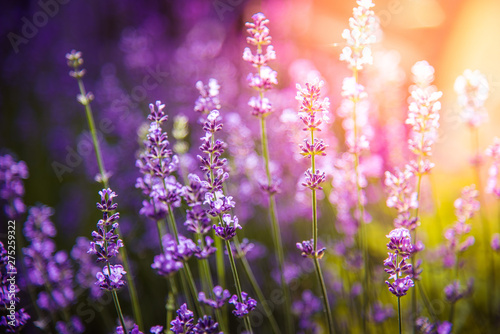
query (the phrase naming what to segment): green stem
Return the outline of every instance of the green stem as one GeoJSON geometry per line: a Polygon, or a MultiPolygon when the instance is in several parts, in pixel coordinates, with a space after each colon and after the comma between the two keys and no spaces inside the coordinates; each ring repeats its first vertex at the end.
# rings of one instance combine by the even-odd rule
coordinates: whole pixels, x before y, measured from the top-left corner
{"type": "Polygon", "coordinates": [[[256,293],[258,299],[263,308],[265,314],[271,325],[274,334],[280,334],[281,331],[275,318],[259,285],[258,284],[254,274],[246,257],[245,254],[242,253],[239,241],[237,237],[235,237],[234,242],[237,250],[246,275],[248,278],[253,288],[256,293]]]}
{"type": "MultiPolygon", "coordinates": [[[[185,261],[181,270],[181,283],[187,300],[189,301],[189,292],[190,290],[194,306],[199,316],[203,315],[202,314],[201,309],[202,309],[198,300],[198,295],[196,286],[188,263],[185,261]],[[187,286],[185,285],[187,281],[187,286]]],[[[176,242],[179,243],[179,237],[171,204],[167,203],[168,214],[169,220],[168,218],[169,226],[171,231],[174,235],[176,242]]],[[[167,191],[166,184],[163,178],[164,187],[167,191]]]]}
{"type": "MultiPolygon", "coordinates": [[[[124,319],[120,304],[118,298],[116,291],[117,290],[112,290],[112,294],[114,303],[120,320],[120,322],[124,331],[124,333],[128,333],[127,329],[126,328],[124,319]]],[[[109,262],[108,265],[109,267],[109,262]]]]}
{"type": "Polygon", "coordinates": [[[483,196],[483,189],[481,180],[480,159],[480,155],[479,132],[477,128],[470,127],[473,149],[475,151],[474,166],[474,171],[476,182],[476,188],[479,194],[478,199],[480,203],[479,217],[482,225],[483,239],[484,251],[490,264],[489,268],[490,270],[488,283],[488,287],[485,290],[488,308],[489,318],[492,318],[492,310],[494,309],[492,295],[491,291],[495,291],[494,286],[495,282],[494,277],[494,268],[493,253],[491,252],[489,240],[490,233],[488,220],[484,212],[485,204],[483,196]]]}
{"type": "Polygon", "coordinates": [[[328,328],[328,333],[333,333],[333,323],[332,316],[327,293],[326,287],[321,269],[317,255],[317,219],[316,196],[316,190],[314,189],[312,190],[313,206],[313,226],[314,262],[316,275],[319,282],[321,288],[322,296],[324,307],[325,316],[327,320],[328,328]]]}
{"type": "Polygon", "coordinates": [[[401,307],[400,298],[398,295],[398,320],[399,334],[403,333],[402,332],[402,326],[401,311],[401,307]]]}
{"type": "MultiPolygon", "coordinates": [[[[363,310],[362,314],[363,322],[363,332],[366,333],[368,332],[367,324],[369,295],[368,283],[369,279],[368,252],[366,238],[366,228],[364,220],[364,206],[362,202],[362,188],[359,182],[360,173],[359,168],[360,162],[358,150],[358,138],[357,115],[356,111],[357,107],[357,101],[353,101],[353,132],[355,149],[354,153],[354,167],[356,183],[357,201],[359,220],[359,231],[358,235],[359,239],[359,243],[361,247],[364,266],[363,292],[363,310]]],[[[355,67],[353,70],[353,76],[357,85],[358,81],[358,71],[355,67]]]]}
{"type": "MultiPolygon", "coordinates": [[[[229,240],[225,240],[226,249],[229,257],[231,269],[234,281],[236,286],[239,302],[243,302],[242,297],[242,290],[237,270],[229,240]]],[[[244,316],[244,320],[246,331],[251,334],[253,333],[251,326],[250,321],[248,316],[244,316]]]]}
{"type": "MultiPolygon", "coordinates": [[[[285,332],[289,333],[293,333],[293,324],[292,313],[288,310],[291,310],[291,301],[290,292],[287,286],[284,274],[284,254],[280,228],[278,220],[275,199],[274,194],[269,193],[269,212],[272,228],[272,235],[277,258],[282,290],[285,301],[284,306],[284,312],[286,319],[285,328],[285,332]]],[[[272,178],[269,165],[270,161],[267,137],[266,124],[264,116],[260,117],[261,123],[261,133],[262,153],[264,157],[268,186],[272,186],[272,178]]]]}
{"type": "MultiPolygon", "coordinates": [[[[127,285],[132,304],[134,318],[140,330],[143,329],[142,316],[138,301],[136,287],[131,272],[129,264],[128,256],[125,244],[119,250],[121,256],[123,261],[123,265],[126,272],[127,281],[127,285]]],[[[97,136],[95,124],[91,107],[89,102],[84,105],[88,124],[92,139],[102,183],[105,188],[109,188],[109,180],[105,169],[97,136]]],[[[85,87],[80,77],[77,80],[81,96],[86,96],[87,94],[85,87]]],[[[119,227],[116,232],[121,235],[119,227]]]]}

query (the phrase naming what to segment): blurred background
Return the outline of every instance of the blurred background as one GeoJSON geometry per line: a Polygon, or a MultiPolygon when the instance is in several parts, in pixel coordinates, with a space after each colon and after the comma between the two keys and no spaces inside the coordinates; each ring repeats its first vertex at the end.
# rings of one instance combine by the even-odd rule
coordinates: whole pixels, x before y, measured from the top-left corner
{"type": "MultiPolygon", "coordinates": [[[[230,190],[237,200],[237,213],[250,227],[243,233],[262,244],[263,255],[271,242],[258,231],[265,223],[265,198],[260,197],[257,181],[265,175],[258,162],[259,128],[247,105],[248,98],[254,94],[246,85],[246,75],[253,70],[241,57],[247,35],[244,25],[255,12],[265,12],[278,58],[269,65],[278,72],[279,85],[268,94],[276,109],[269,121],[273,173],[282,179],[283,193],[278,197],[279,213],[289,253],[296,253],[293,244],[308,235],[308,204],[301,205],[307,196],[297,188],[306,164],[300,159],[285,162],[288,154],[297,155],[296,143],[301,141],[299,129],[286,124],[288,113],[297,109],[295,83],[303,83],[311,72],[320,74],[327,84],[325,95],[331,99],[333,115],[339,105],[342,80],[350,73],[338,59],[343,46],[342,32],[346,27],[356,1],[334,0],[273,0],[265,1],[225,0],[145,1],[119,0],[100,1],[43,0],[39,1],[3,1],[0,5],[0,154],[11,154],[27,163],[31,175],[26,182],[25,202],[29,205],[43,203],[55,209],[54,221],[58,230],[56,239],[59,249],[71,250],[78,235],[89,236],[98,218],[98,212],[94,209],[99,185],[93,181],[97,171],[83,108],[76,100],[77,84],[68,74],[65,54],[73,49],[82,51],[86,69],[85,86],[96,96],[93,105],[95,121],[112,120],[112,127],[100,126],[106,167],[114,174],[110,180],[123,213],[121,222],[125,240],[135,240],[134,259],[141,279],[148,281],[150,261],[157,247],[153,224],[137,214],[143,198],[134,185],[139,173],[135,165],[136,153],[141,146],[140,129],[146,121],[149,103],[161,100],[172,120],[179,114],[189,118],[189,153],[197,154],[201,130],[193,106],[198,94],[194,83],[216,77],[221,85],[222,110],[232,163],[234,184],[230,190]]],[[[453,224],[453,202],[460,194],[460,189],[474,181],[471,165],[471,140],[466,126],[461,123],[453,85],[456,77],[468,68],[485,73],[490,86],[490,97],[487,103],[490,121],[480,128],[480,144],[482,151],[499,135],[500,43],[500,1],[492,0],[374,0],[383,33],[380,42],[373,47],[374,64],[363,71],[361,79],[372,101],[375,128],[381,133],[393,133],[373,148],[383,161],[371,175],[374,184],[371,198],[373,246],[382,262],[385,252],[385,234],[390,230],[395,213],[384,208],[385,196],[381,183],[383,172],[403,164],[407,155],[404,121],[407,111],[408,87],[411,83],[410,67],[418,60],[427,60],[435,69],[435,85],[443,92],[440,137],[432,157],[437,167],[425,182],[423,239],[431,254],[442,242],[443,227],[453,224]]],[[[345,148],[340,123],[335,120],[325,137],[330,146],[324,165],[345,148]]],[[[334,218],[327,204],[323,204],[322,227],[329,232],[322,238],[327,245],[335,241],[334,218]]],[[[479,298],[475,303],[456,312],[465,315],[459,327],[465,332],[472,333],[468,317],[485,311],[479,298]]],[[[492,231],[499,231],[495,220],[498,203],[485,197],[492,231]]],[[[479,260],[473,268],[478,271],[478,294],[484,295],[486,271],[479,260]]],[[[485,240],[479,240],[470,256],[480,260],[485,240]]],[[[436,300],[441,300],[442,283],[430,291],[436,300]]],[[[186,170],[196,170],[196,160],[182,160],[186,170]]],[[[141,293],[152,297],[155,291],[145,286],[141,293]]],[[[256,272],[262,271],[264,261],[255,263],[256,272]]],[[[385,288],[381,285],[385,300],[392,301],[385,288]]],[[[146,320],[152,323],[157,318],[151,313],[146,320]]],[[[160,308],[162,300],[152,303],[160,308]]]]}

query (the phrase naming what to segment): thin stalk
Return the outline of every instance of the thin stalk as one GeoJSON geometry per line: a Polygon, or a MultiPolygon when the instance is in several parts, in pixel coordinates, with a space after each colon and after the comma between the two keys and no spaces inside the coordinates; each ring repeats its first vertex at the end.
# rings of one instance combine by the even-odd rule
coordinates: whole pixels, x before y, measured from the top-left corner
{"type": "Polygon", "coordinates": [[[401,311],[401,307],[400,298],[402,298],[398,296],[398,320],[399,334],[403,333],[402,332],[402,326],[401,311]]]}
{"type": "Polygon", "coordinates": [[[126,332],[127,334],[127,330],[126,328],[124,319],[120,304],[118,298],[116,291],[117,290],[113,290],[112,293],[113,299],[120,321],[121,324],[125,334],[126,332]]]}
{"type": "MultiPolygon", "coordinates": [[[[168,291],[167,300],[165,307],[166,309],[166,328],[169,328],[169,326],[173,318],[173,313],[175,310],[175,298],[173,290],[168,291]]],[[[173,278],[169,278],[170,281],[173,281],[173,278]]],[[[169,331],[168,329],[168,333],[171,333],[170,329],[169,331]]]]}
{"type": "MultiPolygon", "coordinates": [[[[183,263],[183,268],[181,269],[181,273],[182,277],[181,282],[182,286],[186,295],[186,299],[189,300],[189,290],[193,299],[193,304],[199,316],[203,315],[202,314],[202,309],[198,300],[198,294],[196,286],[188,264],[185,260],[183,263]],[[186,288],[186,281],[189,284],[186,288]]],[[[168,215],[169,219],[168,220],[170,228],[174,236],[177,243],[179,242],[178,232],[176,226],[175,219],[171,205],[167,202],[168,215]]],[[[166,190],[166,184],[163,178],[164,186],[166,190]]]]}
{"type": "MultiPolygon", "coordinates": [[[[359,183],[360,172],[359,171],[360,160],[357,148],[358,142],[358,137],[357,116],[356,112],[357,106],[357,101],[354,101],[353,106],[353,130],[355,150],[353,154],[355,159],[354,164],[354,168],[356,181],[357,203],[359,215],[359,231],[358,235],[359,239],[359,243],[361,247],[364,266],[364,270],[363,291],[366,293],[363,293],[363,332],[366,333],[368,329],[367,328],[368,304],[369,302],[368,284],[369,278],[368,253],[366,238],[366,228],[364,220],[364,206],[362,202],[362,189],[359,183]]],[[[356,85],[358,82],[358,70],[353,67],[353,75],[356,85]]]]}
{"type": "Polygon", "coordinates": [[[259,285],[258,284],[254,274],[246,257],[241,251],[239,240],[235,236],[234,241],[237,250],[246,275],[248,278],[256,294],[259,301],[263,308],[265,314],[271,325],[274,334],[280,334],[281,331],[275,318],[259,285]]]}
{"type": "Polygon", "coordinates": [[[488,220],[484,212],[485,204],[483,196],[483,189],[481,180],[480,159],[479,130],[470,126],[472,143],[472,148],[475,152],[474,165],[474,170],[477,188],[475,188],[479,191],[478,199],[480,203],[479,217],[481,221],[482,227],[483,237],[484,251],[490,264],[489,268],[490,270],[488,283],[488,287],[485,291],[488,304],[488,312],[491,319],[492,317],[493,303],[491,291],[495,291],[494,286],[495,282],[494,277],[495,272],[494,267],[493,254],[489,248],[489,239],[490,233],[488,220]]]}
{"type": "MultiPolygon", "coordinates": [[[[123,328],[124,333],[128,333],[126,328],[124,319],[120,304],[118,298],[115,288],[111,291],[112,293],[113,299],[116,310],[123,328]]],[[[109,260],[106,261],[108,272],[108,276],[110,276],[112,272],[111,270],[111,266],[109,260]]],[[[105,252],[107,255],[108,249],[108,241],[106,240],[104,242],[105,252]]],[[[107,235],[107,228],[105,224],[104,227],[104,235],[107,235]]]]}
{"type": "MultiPolygon", "coordinates": [[[[333,333],[333,323],[331,311],[330,307],[326,288],[320,265],[317,256],[318,229],[317,222],[317,205],[316,190],[312,188],[312,212],[313,216],[312,223],[313,245],[315,270],[322,292],[325,315],[327,320],[328,328],[329,333],[333,333]]],[[[311,163],[312,173],[315,173],[315,157],[313,153],[311,156],[311,163]]],[[[311,130],[311,143],[314,144],[314,130],[311,130]]]]}
{"type": "MultiPolygon", "coordinates": [[[[139,306],[136,287],[131,272],[125,243],[119,250],[121,256],[123,261],[123,265],[126,272],[127,281],[127,285],[132,304],[133,314],[135,320],[140,330],[143,329],[142,314],[139,306]]],[[[87,121],[91,134],[99,170],[101,176],[101,180],[105,188],[109,188],[109,182],[102,157],[94,120],[90,103],[84,104],[86,113],[87,121]]],[[[86,96],[87,94],[85,87],[81,78],[78,78],[77,80],[81,96],[86,96]]],[[[121,235],[119,227],[116,232],[121,235]]]]}
{"type": "MultiPolygon", "coordinates": [[[[233,277],[236,287],[238,295],[239,302],[243,302],[242,297],[242,291],[240,282],[236,266],[232,252],[229,240],[225,240],[226,249],[229,256],[230,264],[233,277]]],[[[253,333],[251,326],[249,317],[248,316],[244,316],[244,320],[246,331],[251,334],[253,333]]]]}
{"type": "MultiPolygon", "coordinates": [[[[269,193],[269,212],[272,228],[272,234],[274,246],[276,253],[283,295],[285,300],[284,307],[284,312],[286,320],[285,325],[286,325],[285,330],[288,334],[293,332],[293,321],[291,311],[291,299],[289,290],[287,286],[284,274],[284,256],[283,247],[279,223],[278,220],[275,199],[274,194],[269,193]]],[[[261,123],[261,133],[262,153],[264,157],[268,186],[272,186],[272,178],[269,165],[270,161],[265,120],[264,116],[260,117],[261,123]]],[[[259,94],[263,95],[262,92],[259,94]]]]}

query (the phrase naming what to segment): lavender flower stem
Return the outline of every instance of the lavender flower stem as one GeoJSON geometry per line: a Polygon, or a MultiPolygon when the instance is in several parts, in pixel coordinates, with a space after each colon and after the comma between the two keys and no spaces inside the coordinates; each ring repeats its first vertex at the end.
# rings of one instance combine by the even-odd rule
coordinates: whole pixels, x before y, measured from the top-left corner
{"type": "MultiPolygon", "coordinates": [[[[114,303],[117,310],[118,315],[120,320],[120,322],[125,333],[127,333],[127,329],[126,328],[124,319],[121,308],[116,291],[117,290],[113,290],[112,293],[114,303]]],[[[109,268],[109,264],[108,262],[108,266],[109,268]]]]}
{"type": "MultiPolygon", "coordinates": [[[[234,281],[236,286],[239,301],[243,303],[242,296],[242,290],[237,270],[229,240],[225,240],[226,249],[228,253],[229,258],[234,281]]],[[[251,326],[250,321],[248,316],[244,316],[244,320],[246,331],[251,334],[253,333],[251,326]]],[[[220,217],[220,221],[222,222],[222,217],[220,217]]]]}
{"type": "MultiPolygon", "coordinates": [[[[269,193],[269,213],[272,226],[272,234],[274,245],[276,252],[279,270],[281,282],[281,286],[285,300],[284,306],[286,318],[286,326],[285,331],[289,333],[293,332],[293,322],[292,315],[289,311],[291,308],[291,302],[290,293],[285,280],[284,271],[284,261],[283,246],[281,236],[280,228],[277,216],[275,199],[273,193],[269,193]]],[[[272,186],[272,180],[269,165],[269,160],[270,162],[267,137],[266,124],[264,116],[261,116],[261,133],[262,153],[264,157],[268,186],[272,186]]],[[[263,94],[261,90],[261,100],[263,94]]]]}
{"type": "MultiPolygon", "coordinates": [[[[328,332],[333,334],[333,323],[331,311],[328,298],[326,287],[320,265],[317,257],[316,250],[315,252],[314,261],[316,274],[319,281],[322,293],[322,297],[326,315],[328,326],[328,332]]],[[[314,238],[313,236],[314,241],[313,241],[315,251],[317,248],[317,221],[316,194],[316,190],[314,189],[312,190],[313,214],[313,232],[314,238]]],[[[315,156],[312,156],[313,161],[315,156]]]]}
{"type": "MultiPolygon", "coordinates": [[[[218,283],[221,286],[225,286],[226,281],[225,276],[224,254],[222,240],[218,237],[213,230],[213,240],[215,241],[216,253],[216,263],[218,283]]],[[[214,179],[214,172],[211,168],[210,173],[210,180],[213,185],[214,179]]],[[[214,156],[213,152],[209,153],[210,164],[213,164],[214,156]]],[[[215,135],[210,138],[212,147],[213,147],[215,143],[215,135]]],[[[225,318],[227,324],[227,315],[225,318]]]]}
{"type": "Polygon", "coordinates": [[[398,320],[399,334],[403,333],[402,332],[402,326],[401,311],[401,307],[400,298],[402,298],[398,296],[398,320]]]}
{"type": "MultiPolygon", "coordinates": [[[[134,318],[139,328],[143,328],[142,316],[138,301],[136,288],[134,280],[133,280],[129,264],[126,247],[125,245],[119,249],[120,254],[123,260],[123,265],[126,272],[128,290],[131,299],[134,318]]],[[[99,170],[101,180],[105,188],[109,188],[109,182],[102,158],[100,147],[97,136],[95,124],[91,107],[89,102],[84,104],[88,125],[90,130],[99,170]]],[[[77,80],[81,96],[88,96],[82,79],[78,76],[77,80]]],[[[117,228],[117,233],[121,235],[119,228],[117,228]]],[[[76,71],[78,67],[74,67],[75,71],[76,71]]]]}
{"type": "MultiPolygon", "coordinates": [[[[196,286],[189,266],[187,262],[184,262],[184,267],[180,270],[185,279],[180,279],[187,298],[188,300],[188,290],[190,290],[197,313],[201,316],[202,315],[201,308],[200,304],[197,298],[198,294],[196,286]],[[188,282],[188,287],[184,286],[186,281],[188,282]]],[[[169,218],[169,223],[172,234],[173,233],[178,244],[179,242],[178,233],[171,205],[167,202],[169,218]]],[[[163,183],[166,191],[167,189],[164,179],[163,183]]]]}
{"type": "MultiPolygon", "coordinates": [[[[323,297],[323,301],[327,320],[329,333],[333,333],[333,323],[331,311],[330,307],[326,288],[320,265],[318,260],[317,249],[318,230],[317,223],[317,206],[316,189],[312,189],[312,204],[313,222],[312,226],[313,238],[314,260],[316,274],[320,284],[323,297]]],[[[314,153],[311,157],[311,163],[312,171],[316,171],[315,164],[315,156],[314,153]]],[[[311,143],[314,143],[314,130],[311,130],[311,143]]]]}
{"type": "MultiPolygon", "coordinates": [[[[488,285],[489,285],[487,289],[485,289],[488,308],[490,317],[491,318],[493,309],[494,309],[491,291],[495,291],[494,288],[495,281],[494,280],[494,261],[493,254],[489,248],[489,239],[490,233],[488,220],[483,210],[479,210],[479,217],[482,224],[484,252],[487,254],[490,265],[490,269],[488,285]]],[[[474,167],[477,189],[479,189],[478,199],[480,203],[480,207],[484,208],[484,201],[482,193],[483,189],[481,180],[480,167],[480,157],[479,132],[477,127],[469,127],[471,131],[472,144],[475,151],[475,162],[474,167]]]]}
{"type": "MultiPolygon", "coordinates": [[[[362,189],[359,183],[359,155],[357,147],[358,143],[357,115],[356,110],[357,103],[353,102],[353,127],[354,141],[356,148],[354,152],[355,161],[354,161],[357,197],[357,202],[359,214],[359,243],[361,246],[364,266],[363,295],[363,310],[362,314],[363,332],[367,333],[367,320],[369,299],[368,288],[369,276],[368,253],[366,238],[366,228],[364,220],[364,206],[362,202],[362,189]]],[[[353,75],[356,85],[358,82],[358,70],[354,66],[353,71],[353,75]]]]}
{"type": "Polygon", "coordinates": [[[280,334],[281,332],[278,325],[276,320],[273,314],[259,285],[258,284],[254,274],[248,261],[244,253],[241,252],[240,244],[238,238],[236,237],[233,239],[238,253],[242,253],[240,257],[241,262],[243,266],[245,273],[258,297],[259,301],[263,307],[264,312],[271,325],[272,329],[275,334],[280,334]]]}

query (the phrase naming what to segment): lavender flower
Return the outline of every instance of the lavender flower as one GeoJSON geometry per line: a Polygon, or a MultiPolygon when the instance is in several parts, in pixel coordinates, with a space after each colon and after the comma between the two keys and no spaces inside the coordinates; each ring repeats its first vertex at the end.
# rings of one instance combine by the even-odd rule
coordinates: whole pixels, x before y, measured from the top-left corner
{"type": "Polygon", "coordinates": [[[219,96],[219,92],[220,86],[216,79],[210,78],[207,85],[204,85],[202,81],[199,81],[196,83],[196,87],[200,94],[198,98],[195,103],[194,111],[199,112],[203,114],[209,114],[213,109],[220,110],[221,106],[219,96]]]}
{"type": "Polygon", "coordinates": [[[110,291],[119,289],[127,283],[121,278],[127,273],[123,269],[123,265],[109,265],[109,267],[104,265],[102,272],[98,272],[96,275],[97,282],[96,283],[101,289],[110,290],[110,291]]]}
{"type": "Polygon", "coordinates": [[[420,61],[413,66],[414,80],[417,84],[411,92],[411,101],[409,108],[408,117],[405,123],[412,126],[411,138],[409,140],[409,147],[418,159],[410,161],[410,165],[415,175],[423,175],[429,173],[434,165],[428,158],[432,153],[432,146],[437,139],[438,135],[439,121],[439,112],[441,109],[441,104],[438,100],[442,97],[442,92],[436,90],[435,86],[430,85],[434,76],[429,75],[435,71],[426,61],[420,61]]]}
{"type": "Polygon", "coordinates": [[[159,334],[163,333],[163,326],[159,325],[155,326],[154,326],[150,328],[150,333],[153,334],[159,334]]]}
{"type": "Polygon", "coordinates": [[[234,295],[229,299],[229,303],[234,305],[236,309],[232,311],[234,315],[241,318],[248,314],[248,313],[256,308],[257,304],[257,303],[253,298],[249,297],[247,293],[243,292],[241,294],[241,302],[238,301],[238,296],[234,295]]]}
{"type": "Polygon", "coordinates": [[[425,334],[450,334],[452,329],[452,325],[449,321],[438,322],[434,324],[431,323],[428,318],[421,317],[416,320],[416,326],[420,333],[425,334]]]}
{"type": "Polygon", "coordinates": [[[92,260],[92,256],[88,253],[87,253],[89,246],[90,241],[84,237],[78,237],[74,246],[70,254],[74,261],[79,264],[79,268],[76,272],[75,278],[77,283],[82,287],[90,289],[90,296],[94,299],[99,299],[102,295],[102,291],[95,283],[96,274],[102,269],[94,263],[96,262],[92,260]]]}
{"type": "Polygon", "coordinates": [[[177,317],[170,324],[173,326],[169,329],[174,333],[177,334],[190,333],[194,327],[193,324],[194,319],[193,318],[193,312],[188,309],[185,303],[177,310],[177,317]]]}
{"type": "Polygon", "coordinates": [[[23,179],[27,179],[29,175],[26,163],[23,160],[16,163],[12,156],[8,155],[0,156],[0,198],[7,202],[4,207],[4,210],[8,218],[17,218],[26,212],[26,207],[22,198],[24,195],[24,188],[23,179]]]}
{"type": "Polygon", "coordinates": [[[215,300],[207,298],[204,292],[199,292],[198,296],[198,300],[203,303],[215,309],[221,308],[225,303],[231,296],[230,292],[227,290],[217,285],[213,289],[213,295],[214,293],[215,300]]]}
{"type": "Polygon", "coordinates": [[[371,9],[374,5],[371,0],[357,0],[358,7],[353,9],[353,17],[349,19],[349,23],[351,30],[347,29],[343,31],[342,36],[346,41],[348,46],[344,47],[340,56],[340,60],[345,61],[349,64],[350,67],[356,70],[361,70],[365,64],[372,64],[373,60],[370,45],[377,41],[377,35],[379,31],[379,23],[377,18],[371,9]]]}
{"type": "Polygon", "coordinates": [[[268,98],[264,97],[263,93],[278,84],[276,71],[273,70],[267,65],[268,61],[276,59],[274,48],[271,44],[271,38],[267,25],[269,21],[263,13],[257,13],[252,16],[253,22],[246,22],[247,31],[250,35],[247,39],[247,43],[257,47],[254,55],[250,48],[246,47],[243,54],[243,59],[253,65],[256,69],[258,73],[250,73],[247,77],[248,86],[255,89],[259,92],[258,96],[251,98],[248,104],[252,109],[252,115],[259,117],[267,117],[273,110],[272,105],[268,98]],[[267,45],[264,53],[263,47],[267,45]]]}
{"type": "Polygon", "coordinates": [[[410,287],[415,286],[410,274],[402,278],[402,274],[409,274],[412,272],[412,265],[406,262],[411,254],[412,250],[411,236],[409,230],[402,228],[398,228],[392,231],[387,236],[390,240],[386,247],[392,252],[388,253],[389,257],[384,261],[384,265],[388,268],[383,269],[390,275],[388,279],[394,282],[386,281],[385,282],[388,286],[389,291],[398,297],[405,296],[410,287]]]}
{"type": "Polygon", "coordinates": [[[97,255],[97,262],[104,262],[108,263],[110,259],[117,256],[119,252],[119,248],[123,247],[123,242],[115,232],[119,225],[117,221],[119,218],[119,213],[115,213],[109,214],[117,208],[117,204],[112,201],[117,195],[109,188],[99,191],[99,195],[101,196],[101,202],[97,203],[97,207],[103,214],[103,219],[99,220],[97,224],[97,231],[92,231],[93,240],[95,241],[90,242],[90,247],[87,253],[97,255]],[[112,227],[108,230],[109,225],[112,227]]]}
{"type": "Polygon", "coordinates": [[[90,242],[90,247],[87,253],[97,255],[97,262],[106,262],[101,273],[101,271],[96,274],[97,284],[101,289],[112,290],[118,289],[126,284],[122,277],[126,273],[121,265],[111,265],[110,260],[118,255],[119,248],[123,247],[123,242],[115,232],[119,225],[117,221],[119,218],[119,213],[111,213],[118,207],[117,203],[113,203],[114,198],[118,195],[109,188],[98,191],[101,198],[100,203],[97,203],[97,207],[103,214],[103,219],[98,220],[97,227],[98,231],[93,231],[92,234],[94,241],[90,242]],[[109,230],[107,228],[111,226],[109,230]]]}
{"type": "Polygon", "coordinates": [[[402,171],[396,168],[393,174],[388,171],[385,174],[385,185],[389,192],[388,198],[386,202],[387,206],[391,208],[395,208],[398,212],[398,215],[393,224],[397,227],[403,227],[412,230],[416,228],[418,224],[417,220],[411,218],[411,209],[415,209],[418,207],[417,194],[414,190],[413,186],[415,179],[414,174],[407,164],[404,171],[402,171]]]}
{"type": "Polygon", "coordinates": [[[222,334],[222,332],[219,332],[218,327],[218,323],[213,320],[210,316],[204,315],[202,318],[198,319],[198,321],[196,325],[193,329],[193,333],[206,334],[222,334]]]}
{"type": "Polygon", "coordinates": [[[301,299],[293,303],[292,307],[292,311],[299,316],[299,328],[305,332],[310,330],[314,333],[317,326],[312,319],[315,313],[321,312],[321,303],[320,299],[316,296],[309,290],[302,291],[301,299]]]}
{"type": "Polygon", "coordinates": [[[80,318],[76,316],[71,317],[69,324],[62,321],[58,321],[55,326],[58,333],[61,334],[79,334],[84,333],[85,329],[85,328],[80,318]]]}
{"type": "Polygon", "coordinates": [[[144,142],[145,150],[140,155],[135,164],[140,170],[142,177],[137,179],[136,184],[136,188],[140,188],[144,195],[149,198],[143,202],[143,208],[139,212],[155,220],[159,220],[164,218],[168,211],[168,205],[176,207],[180,206],[180,199],[182,187],[171,174],[177,170],[179,162],[178,157],[174,155],[170,147],[167,133],[162,130],[162,124],[167,121],[168,117],[164,112],[165,105],[157,100],[155,105],[149,104],[150,112],[147,119],[151,121],[146,139],[144,142]]]}
{"type": "Polygon", "coordinates": [[[445,267],[451,267],[456,264],[458,254],[463,252],[471,246],[473,245],[475,240],[473,236],[468,237],[462,241],[462,237],[471,231],[471,225],[466,223],[480,208],[480,204],[477,199],[478,195],[478,191],[476,190],[474,185],[466,187],[462,190],[462,196],[455,201],[455,213],[457,217],[457,220],[453,226],[445,230],[444,236],[446,240],[446,247],[444,250],[444,263],[445,267]]]}
{"type": "Polygon", "coordinates": [[[313,243],[314,245],[313,239],[305,241],[302,241],[302,243],[296,243],[296,247],[303,253],[300,254],[304,257],[308,257],[313,258],[317,257],[318,259],[322,258],[326,249],[327,248],[322,248],[319,250],[315,252],[314,250],[313,243]]]}
{"type": "Polygon", "coordinates": [[[56,251],[55,242],[51,239],[56,235],[56,231],[50,218],[53,214],[53,210],[45,206],[38,206],[30,209],[24,229],[25,235],[29,243],[28,247],[23,248],[24,260],[29,280],[32,285],[39,286],[50,287],[50,291],[42,291],[38,294],[37,303],[40,308],[52,311],[61,310],[69,306],[77,300],[73,288],[73,268],[66,251],[56,251]]]}
{"type": "Polygon", "coordinates": [[[218,225],[213,224],[213,228],[215,231],[216,235],[223,239],[224,240],[230,240],[236,236],[236,230],[238,229],[242,229],[241,225],[239,225],[238,220],[239,219],[235,216],[232,218],[230,214],[224,214],[222,217],[223,224],[219,222],[218,225]]]}
{"type": "Polygon", "coordinates": [[[197,245],[195,250],[194,251],[194,256],[199,259],[206,259],[211,255],[216,252],[216,248],[212,245],[214,244],[214,240],[209,236],[205,236],[205,241],[203,244],[202,240],[198,240],[198,245],[197,245]]]}
{"type": "MultiPolygon", "coordinates": [[[[140,331],[137,324],[134,324],[132,328],[127,332],[129,333],[125,333],[122,326],[118,326],[116,329],[116,334],[142,334],[144,333],[140,331]]],[[[159,327],[161,327],[160,325],[159,327]]]]}
{"type": "Polygon", "coordinates": [[[488,82],[485,76],[477,70],[473,71],[467,68],[461,76],[457,77],[454,86],[455,91],[458,96],[458,103],[462,110],[461,115],[462,120],[471,128],[477,128],[482,123],[487,121],[488,115],[484,105],[489,93],[489,87],[488,82]]]}
{"type": "Polygon", "coordinates": [[[154,261],[151,267],[156,270],[159,275],[164,276],[169,276],[177,272],[183,267],[183,263],[175,258],[172,253],[164,253],[166,254],[161,254],[154,257],[154,261]]]}
{"type": "Polygon", "coordinates": [[[459,300],[468,296],[472,294],[473,288],[473,281],[471,278],[467,284],[466,288],[462,288],[459,281],[457,280],[454,281],[448,285],[444,288],[444,292],[446,300],[450,303],[455,303],[459,300]]]}

